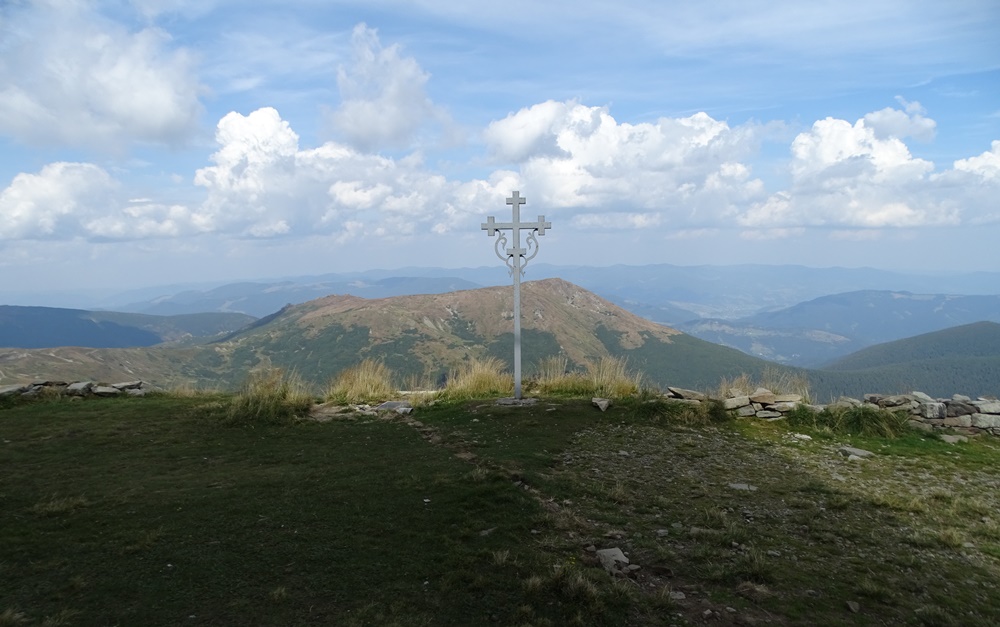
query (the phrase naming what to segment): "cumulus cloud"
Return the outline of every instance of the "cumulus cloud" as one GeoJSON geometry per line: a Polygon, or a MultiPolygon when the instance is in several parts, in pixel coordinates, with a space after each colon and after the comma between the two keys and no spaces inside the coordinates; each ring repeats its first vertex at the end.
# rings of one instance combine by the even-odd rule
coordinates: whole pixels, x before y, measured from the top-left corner
{"type": "Polygon", "coordinates": [[[964,172],[979,176],[985,181],[989,181],[995,184],[1000,182],[1000,140],[994,140],[991,144],[991,150],[985,152],[980,155],[960,160],[954,162],[954,170],[964,172]]]}
{"type": "Polygon", "coordinates": [[[898,101],[904,106],[903,110],[887,107],[878,111],[866,114],[863,119],[865,126],[873,130],[877,138],[881,139],[894,138],[903,139],[909,137],[923,141],[929,141],[934,138],[936,130],[936,121],[925,116],[926,110],[917,102],[909,102],[897,96],[898,101]]]}
{"type": "Polygon", "coordinates": [[[43,0],[25,5],[14,4],[0,9],[0,20],[6,21],[5,31],[8,35],[0,68],[0,132],[28,144],[62,143],[84,147],[118,148],[131,142],[181,143],[195,130],[202,109],[198,97],[200,88],[193,70],[193,58],[182,49],[172,47],[168,34],[154,27],[132,32],[95,14],[85,2],[62,2],[43,0]]]}
{"type": "Polygon", "coordinates": [[[545,205],[563,208],[601,208],[613,212],[607,220],[590,211],[580,215],[573,223],[582,228],[604,228],[611,224],[632,224],[634,229],[658,224],[677,228],[704,225],[734,216],[742,205],[765,196],[763,184],[740,159],[752,155],[764,130],[753,123],[735,128],[702,112],[685,118],[661,118],[654,123],[620,124],[605,107],[590,107],[574,102],[546,102],[522,109],[490,124],[482,136],[494,158],[518,163],[524,180],[545,205]]]}
{"type": "Polygon", "coordinates": [[[754,204],[739,216],[739,224],[754,228],[791,228],[805,226],[840,227],[872,229],[958,224],[961,220],[961,212],[955,203],[935,193],[937,186],[933,163],[912,156],[908,148],[896,134],[877,131],[872,125],[884,122],[892,117],[877,112],[855,122],[829,118],[815,122],[810,130],[799,134],[792,142],[790,169],[792,180],[790,188],[773,194],[764,201],[754,204]]]}
{"type": "Polygon", "coordinates": [[[432,103],[425,90],[428,76],[412,57],[403,56],[398,45],[383,48],[375,31],[360,23],[354,30],[352,36],[353,59],[351,65],[342,65],[338,71],[337,81],[342,100],[339,108],[332,113],[331,120],[334,127],[349,144],[359,149],[369,151],[381,148],[407,147],[419,131],[429,123],[448,123],[448,118],[444,111],[432,103]]]}
{"type": "Polygon", "coordinates": [[[405,236],[422,229],[444,234],[457,226],[462,217],[478,211],[515,187],[518,175],[504,170],[493,174],[488,180],[452,181],[428,171],[417,155],[397,160],[361,151],[333,141],[312,149],[300,148],[298,136],[274,108],[263,108],[246,115],[232,112],[220,120],[215,138],[221,147],[210,158],[215,164],[198,170],[193,181],[207,190],[208,196],[197,213],[209,229],[249,237],[272,237],[327,233],[341,239],[373,235],[385,237],[405,236]]]}

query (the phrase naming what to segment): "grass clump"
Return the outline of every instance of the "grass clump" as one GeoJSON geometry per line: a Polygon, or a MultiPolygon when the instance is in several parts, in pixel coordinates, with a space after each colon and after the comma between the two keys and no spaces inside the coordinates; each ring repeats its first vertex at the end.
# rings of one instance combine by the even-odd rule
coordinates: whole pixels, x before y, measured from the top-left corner
{"type": "Polygon", "coordinates": [[[331,382],[326,393],[326,400],[342,403],[362,404],[388,400],[397,394],[397,390],[393,383],[393,375],[391,371],[384,363],[370,359],[366,359],[358,364],[339,373],[331,382]]]}
{"type": "Polygon", "coordinates": [[[603,357],[596,364],[588,365],[588,372],[593,388],[593,394],[609,398],[625,398],[639,394],[642,382],[642,374],[629,372],[626,359],[613,357],[603,357]]]}
{"type": "Polygon", "coordinates": [[[802,397],[803,402],[810,403],[810,390],[808,378],[802,372],[772,367],[767,367],[763,371],[759,380],[756,380],[748,374],[744,373],[732,379],[724,377],[720,382],[719,389],[719,398],[726,398],[750,395],[758,388],[764,388],[776,394],[796,394],[802,397]]]}
{"type": "Polygon", "coordinates": [[[504,363],[496,358],[491,357],[484,359],[471,359],[449,375],[445,388],[441,394],[442,398],[452,400],[462,400],[512,395],[514,386],[513,377],[505,371],[504,363]]]}
{"type": "Polygon", "coordinates": [[[594,392],[594,385],[592,379],[585,373],[577,371],[570,371],[568,359],[564,356],[556,355],[545,358],[539,362],[537,370],[537,378],[533,385],[541,394],[557,396],[579,397],[592,396],[594,392]]]}
{"type": "Polygon", "coordinates": [[[789,425],[795,427],[803,427],[840,434],[847,434],[871,437],[895,438],[909,432],[908,417],[905,412],[895,412],[880,408],[862,405],[855,407],[841,407],[831,406],[817,412],[801,405],[785,415],[789,425]]]}
{"type": "Polygon", "coordinates": [[[307,413],[315,399],[310,395],[301,379],[293,373],[289,375],[279,368],[269,368],[253,372],[236,395],[230,401],[226,410],[224,422],[231,425],[280,424],[307,413]]]}

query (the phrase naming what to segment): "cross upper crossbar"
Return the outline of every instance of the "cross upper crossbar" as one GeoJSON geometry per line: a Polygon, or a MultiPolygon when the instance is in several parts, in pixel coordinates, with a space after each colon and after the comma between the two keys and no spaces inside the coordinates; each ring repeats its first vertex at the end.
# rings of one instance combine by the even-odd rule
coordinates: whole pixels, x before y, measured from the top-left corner
{"type": "Polygon", "coordinates": [[[520,222],[520,206],[526,203],[526,199],[520,196],[519,191],[514,191],[511,197],[506,199],[506,204],[512,205],[512,221],[497,223],[494,216],[487,216],[487,222],[481,224],[482,230],[486,230],[489,237],[493,237],[498,230],[513,230],[516,238],[520,230],[526,230],[531,229],[537,231],[539,235],[544,235],[546,230],[551,228],[551,222],[545,221],[544,215],[539,215],[537,221],[524,223],[520,222]]]}

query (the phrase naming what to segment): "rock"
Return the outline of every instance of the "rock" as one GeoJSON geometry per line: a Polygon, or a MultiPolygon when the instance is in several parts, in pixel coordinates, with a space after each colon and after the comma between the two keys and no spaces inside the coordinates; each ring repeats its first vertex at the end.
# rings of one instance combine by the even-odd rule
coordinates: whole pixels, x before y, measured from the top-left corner
{"type": "Polygon", "coordinates": [[[975,413],[970,417],[971,425],[979,428],[1000,429],[1000,415],[979,413],[975,413]]]}
{"type": "Polygon", "coordinates": [[[853,613],[858,613],[860,610],[860,604],[855,601],[847,601],[847,606],[849,610],[853,613]]]}
{"type": "Polygon", "coordinates": [[[592,400],[592,405],[598,408],[603,412],[604,412],[610,407],[612,403],[609,399],[593,397],[592,400]]]}
{"type": "Polygon", "coordinates": [[[127,395],[135,397],[141,397],[145,396],[149,392],[145,389],[139,388],[130,388],[124,390],[127,395]]]}
{"type": "Polygon", "coordinates": [[[855,456],[859,458],[866,458],[873,457],[875,453],[865,450],[847,446],[843,446],[837,451],[842,455],[846,457],[855,456]]]}
{"type": "Polygon", "coordinates": [[[91,389],[92,393],[97,396],[106,397],[118,396],[123,392],[116,388],[109,386],[96,386],[91,389]]]}
{"type": "Polygon", "coordinates": [[[140,379],[136,381],[110,384],[112,385],[110,386],[120,390],[137,389],[141,387],[143,383],[140,379]]]}
{"type": "Polygon", "coordinates": [[[846,396],[842,396],[838,398],[835,404],[838,405],[845,405],[849,407],[859,407],[863,404],[860,400],[846,396]]]}
{"type": "Polygon", "coordinates": [[[373,408],[377,411],[393,411],[399,414],[407,415],[412,412],[412,405],[407,401],[387,401],[373,408]]]}
{"type": "Polygon", "coordinates": [[[793,439],[801,441],[810,441],[812,440],[811,436],[804,434],[794,433],[790,435],[793,439]]]}
{"type": "Polygon", "coordinates": [[[95,384],[90,381],[82,381],[80,382],[71,383],[66,389],[66,394],[73,396],[83,396],[89,393],[95,384]]]}
{"type": "Polygon", "coordinates": [[[934,402],[935,400],[928,395],[922,392],[914,391],[909,395],[915,397],[918,401],[923,402],[934,402]]]}
{"type": "Polygon", "coordinates": [[[911,400],[910,397],[902,395],[894,395],[890,396],[880,397],[875,404],[882,408],[901,407],[899,406],[909,405],[911,400]]]}
{"type": "Polygon", "coordinates": [[[800,403],[803,399],[801,395],[795,394],[776,394],[774,403],[790,403],[795,404],[800,403]]]}
{"type": "Polygon", "coordinates": [[[670,535],[670,531],[666,529],[657,529],[655,533],[656,533],[657,537],[665,537],[670,535]]]}
{"type": "Polygon", "coordinates": [[[930,424],[923,422],[919,420],[909,420],[908,425],[912,428],[923,431],[929,432],[934,430],[934,427],[930,424]]]}
{"type": "Polygon", "coordinates": [[[617,546],[612,548],[596,550],[596,554],[603,568],[612,575],[621,570],[625,566],[629,565],[629,560],[617,546]]]}
{"type": "Polygon", "coordinates": [[[727,410],[738,409],[750,405],[751,402],[749,396],[743,396],[728,398],[723,401],[724,407],[727,410]]]}
{"type": "Polygon", "coordinates": [[[769,407],[770,410],[785,413],[794,410],[798,406],[797,402],[778,401],[773,404],[769,407]]]}
{"type": "Polygon", "coordinates": [[[735,490],[746,491],[756,491],[758,487],[745,483],[729,483],[728,487],[735,490]]]}
{"type": "Polygon", "coordinates": [[[18,384],[0,386],[0,397],[9,396],[25,393],[29,388],[29,386],[18,384]]]}
{"type": "Polygon", "coordinates": [[[740,417],[748,417],[756,415],[756,411],[752,405],[748,405],[739,408],[736,413],[740,417]]]}
{"type": "Polygon", "coordinates": [[[700,400],[705,400],[706,396],[699,392],[693,390],[668,386],[668,390],[677,398],[702,401],[700,400]]]}
{"type": "Polygon", "coordinates": [[[968,437],[961,435],[951,435],[943,434],[939,436],[941,440],[947,443],[952,444],[962,443],[968,441],[968,437]]]}
{"type": "Polygon", "coordinates": [[[670,599],[676,601],[680,600],[684,600],[686,597],[685,593],[678,591],[670,591],[669,595],[670,599]]]}
{"type": "Polygon", "coordinates": [[[930,402],[925,401],[920,404],[919,410],[922,417],[928,419],[943,419],[947,416],[946,406],[942,403],[934,401],[930,402]]]}
{"type": "Polygon", "coordinates": [[[776,411],[766,410],[762,410],[755,413],[756,417],[769,419],[770,418],[782,418],[783,416],[780,412],[776,411]]]}
{"type": "Polygon", "coordinates": [[[969,397],[965,395],[957,394],[952,395],[952,400],[955,401],[963,402],[967,403],[973,400],[969,397]]]}
{"type": "Polygon", "coordinates": [[[946,409],[946,417],[970,416],[973,414],[978,412],[978,408],[969,402],[958,400],[945,401],[946,409]]]}
{"type": "Polygon", "coordinates": [[[971,415],[963,415],[945,418],[942,424],[947,427],[968,427],[972,426],[971,415]]]}
{"type": "Polygon", "coordinates": [[[994,400],[985,400],[981,399],[979,400],[971,401],[971,404],[977,408],[978,413],[989,414],[1000,414],[1000,401],[994,400]]]}
{"type": "Polygon", "coordinates": [[[766,405],[776,403],[776,395],[768,390],[760,388],[754,394],[750,395],[750,399],[752,402],[759,403],[766,405]]]}
{"type": "Polygon", "coordinates": [[[518,399],[511,397],[507,398],[501,398],[496,400],[495,404],[499,406],[531,406],[536,404],[538,399],[536,398],[526,398],[518,399]]]}

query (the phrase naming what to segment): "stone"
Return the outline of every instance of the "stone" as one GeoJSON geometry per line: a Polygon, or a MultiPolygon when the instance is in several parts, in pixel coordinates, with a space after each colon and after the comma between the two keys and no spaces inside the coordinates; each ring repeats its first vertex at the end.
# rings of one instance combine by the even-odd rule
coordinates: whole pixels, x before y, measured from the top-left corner
{"type": "Polygon", "coordinates": [[[978,412],[978,408],[969,402],[958,400],[945,401],[946,409],[946,417],[969,416],[978,412]]]}
{"type": "Polygon", "coordinates": [[[929,432],[934,430],[934,427],[932,425],[919,420],[909,420],[908,425],[912,428],[923,431],[929,432]]]}
{"type": "Polygon", "coordinates": [[[130,388],[123,391],[128,395],[135,397],[142,397],[148,394],[148,390],[141,388],[130,388]]]}
{"type": "Polygon", "coordinates": [[[731,489],[742,491],[756,491],[758,487],[745,483],[731,483],[727,485],[731,489]]]}
{"type": "Polygon", "coordinates": [[[798,406],[798,402],[784,402],[780,401],[776,402],[769,407],[770,410],[785,413],[794,410],[798,406]]]}
{"type": "Polygon", "coordinates": [[[922,392],[914,391],[909,395],[915,397],[918,401],[925,402],[934,402],[935,400],[928,395],[922,392]]]}
{"type": "Polygon", "coordinates": [[[680,591],[670,591],[669,595],[670,599],[675,601],[687,599],[685,593],[680,591]]]}
{"type": "Polygon", "coordinates": [[[119,389],[109,386],[96,386],[91,389],[91,392],[95,395],[105,397],[117,396],[123,393],[119,389]]]}
{"type": "Polygon", "coordinates": [[[66,394],[73,396],[82,396],[88,394],[94,386],[94,383],[90,381],[83,381],[72,383],[66,388],[66,394]]]}
{"type": "Polygon", "coordinates": [[[1000,415],[977,413],[970,417],[971,426],[986,429],[1000,429],[1000,415]]]}
{"type": "Polygon", "coordinates": [[[603,398],[594,397],[592,400],[592,405],[604,412],[609,408],[612,404],[611,400],[603,398]]]}
{"type": "Polygon", "coordinates": [[[110,384],[112,385],[110,386],[120,390],[137,389],[141,387],[143,383],[141,380],[127,382],[110,384]]]}
{"type": "Polygon", "coordinates": [[[617,547],[597,550],[596,554],[603,568],[611,574],[614,574],[629,564],[629,560],[624,554],[621,549],[617,547]]]}
{"type": "Polygon", "coordinates": [[[748,417],[755,416],[757,409],[756,411],[752,405],[748,405],[740,408],[736,411],[738,417],[748,417]]]}
{"type": "Polygon", "coordinates": [[[9,396],[25,393],[29,388],[29,386],[18,384],[14,384],[12,385],[8,385],[0,386],[0,397],[9,396]]]}
{"type": "Polygon", "coordinates": [[[412,412],[412,405],[407,401],[387,401],[382,403],[374,408],[377,411],[393,411],[397,413],[405,415],[412,412]]]}
{"type": "Polygon", "coordinates": [[[957,394],[957,393],[952,396],[952,400],[961,402],[965,402],[967,403],[973,400],[969,397],[965,395],[957,394]]]}
{"type": "Polygon", "coordinates": [[[847,601],[847,606],[849,610],[853,613],[858,613],[860,610],[860,604],[855,601],[847,601]]]}
{"type": "Polygon", "coordinates": [[[531,406],[536,404],[538,399],[536,398],[523,398],[519,399],[511,397],[507,398],[500,398],[494,403],[499,406],[531,406]]]}
{"type": "Polygon", "coordinates": [[[936,401],[928,402],[925,401],[920,404],[920,414],[923,418],[930,419],[941,419],[945,418],[947,413],[945,404],[936,401]]]}
{"type": "Polygon", "coordinates": [[[765,405],[773,404],[776,400],[776,394],[766,390],[762,392],[756,392],[752,395],[750,395],[750,400],[753,402],[765,405]]]}
{"type": "Polygon", "coordinates": [[[943,434],[939,436],[941,440],[947,443],[951,444],[955,444],[969,441],[968,440],[968,437],[961,435],[951,435],[943,434]]]}
{"type": "Polygon", "coordinates": [[[766,410],[762,410],[755,413],[756,417],[761,418],[781,418],[783,417],[781,413],[777,411],[766,410]]]}
{"type": "Polygon", "coordinates": [[[774,403],[791,403],[795,404],[800,403],[803,399],[801,395],[795,394],[776,394],[774,403]]]}
{"type": "Polygon", "coordinates": [[[907,396],[901,395],[894,395],[890,396],[881,397],[874,403],[883,408],[898,407],[910,404],[911,399],[907,396]]]}
{"type": "Polygon", "coordinates": [[[750,405],[751,402],[749,396],[744,395],[725,399],[723,402],[725,410],[729,410],[738,409],[750,405]]]}
{"type": "Polygon", "coordinates": [[[866,458],[873,457],[874,453],[866,450],[847,446],[843,446],[837,451],[842,455],[846,457],[853,456],[851,455],[861,458],[866,458]]]}
{"type": "Polygon", "coordinates": [[[699,392],[693,390],[668,386],[668,390],[675,396],[678,398],[694,400],[705,400],[706,396],[699,392]]]}
{"type": "Polygon", "coordinates": [[[850,407],[859,407],[863,404],[860,400],[850,397],[842,396],[838,398],[835,404],[838,405],[850,407]]]}
{"type": "Polygon", "coordinates": [[[946,427],[972,427],[971,415],[963,415],[959,416],[949,417],[944,419],[943,424],[946,427]]]}
{"type": "Polygon", "coordinates": [[[981,399],[979,400],[971,401],[971,404],[977,408],[978,413],[987,414],[1000,414],[1000,401],[994,400],[985,400],[981,399]]]}

